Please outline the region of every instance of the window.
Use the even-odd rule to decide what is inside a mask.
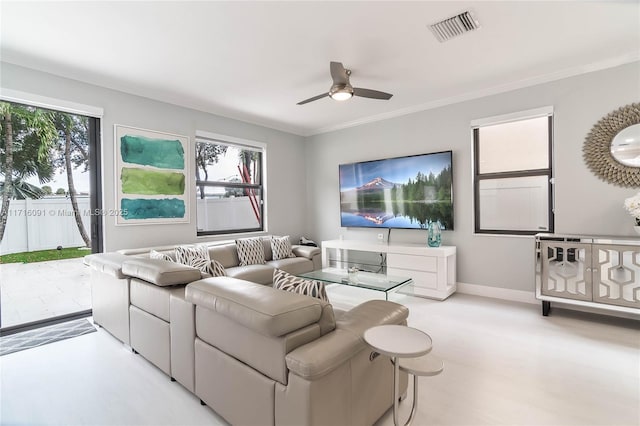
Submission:
[[[196,132],[195,158],[197,214],[197,235],[226,234],[264,230],[264,196],[263,175],[265,156],[265,148],[262,144],[219,135]]]
[[[474,219],[476,233],[531,235],[541,232],[553,232],[554,224],[553,214],[552,169],[552,129],[553,119],[551,107],[542,109],[479,120],[472,122],[474,162]]]

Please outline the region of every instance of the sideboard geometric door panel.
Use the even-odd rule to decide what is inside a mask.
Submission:
[[[640,248],[626,245],[605,245],[593,244],[593,285],[594,290],[593,301],[603,303],[631,307],[640,307]]]
[[[591,259],[591,244],[545,241],[541,243],[542,264],[542,294],[551,296],[564,297],[576,300],[592,300],[592,276],[590,267]]]

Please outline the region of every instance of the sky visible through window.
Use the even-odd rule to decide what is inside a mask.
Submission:
[[[241,181],[238,166],[240,163],[240,149],[230,146],[229,146],[225,154],[220,156],[217,163],[212,165],[207,165],[208,179],[210,181]]]
[[[40,183],[37,177],[31,177],[25,181],[38,187],[49,186],[52,188],[54,194],[58,188],[62,188],[66,191],[68,191],[68,187],[66,173],[56,173],[52,181],[44,183]],[[90,177],[89,179],[90,172],[82,169],[78,169],[72,171],[74,184],[77,193],[89,193],[90,189]]]

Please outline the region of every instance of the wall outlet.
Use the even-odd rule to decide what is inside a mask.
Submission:
[[[383,241],[384,239],[384,235],[383,233],[379,233],[377,236],[377,238],[379,241]]]

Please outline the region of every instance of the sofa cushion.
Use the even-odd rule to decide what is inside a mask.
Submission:
[[[273,275],[273,288],[314,297],[326,302],[329,302],[324,283],[319,281],[301,278],[279,269],[275,269]]]
[[[318,322],[321,317],[324,303],[317,299],[293,293],[277,291],[272,288],[250,282],[229,277],[217,277],[200,280],[190,283],[186,289],[185,298],[199,307],[210,309],[264,335],[277,337]]]
[[[189,283],[197,280],[201,278],[201,273],[198,269],[185,265],[179,263],[169,262],[162,260],[143,258],[127,257],[130,258],[122,263],[122,273],[129,276],[139,278],[143,280],[154,284],[158,286],[169,286]]]
[[[262,264],[260,265],[236,266],[237,267],[226,268],[226,275],[235,278],[245,280],[264,285],[270,285],[272,281],[274,267],[268,264]]]
[[[261,239],[263,244],[263,249],[265,257],[265,260],[268,261],[272,260],[272,254],[270,238],[266,237],[262,237]]]
[[[288,234],[287,236],[279,237],[272,236],[270,240],[271,249],[272,253],[272,260],[277,260],[295,257],[295,256],[292,252],[292,248]]]
[[[312,261],[306,258],[302,257],[295,257],[293,258],[289,258],[277,260],[268,261],[267,264],[273,268],[281,269],[291,274],[296,275],[304,273],[311,272],[314,266]]]
[[[209,246],[209,254],[210,258],[218,261],[222,266],[226,268],[235,267],[239,265],[239,262],[236,245],[234,244],[223,244],[219,245]]]
[[[241,239],[235,240],[236,244],[239,262],[239,266],[244,266],[256,264],[262,264],[266,263],[263,242],[261,238],[250,238],[246,239]]]

